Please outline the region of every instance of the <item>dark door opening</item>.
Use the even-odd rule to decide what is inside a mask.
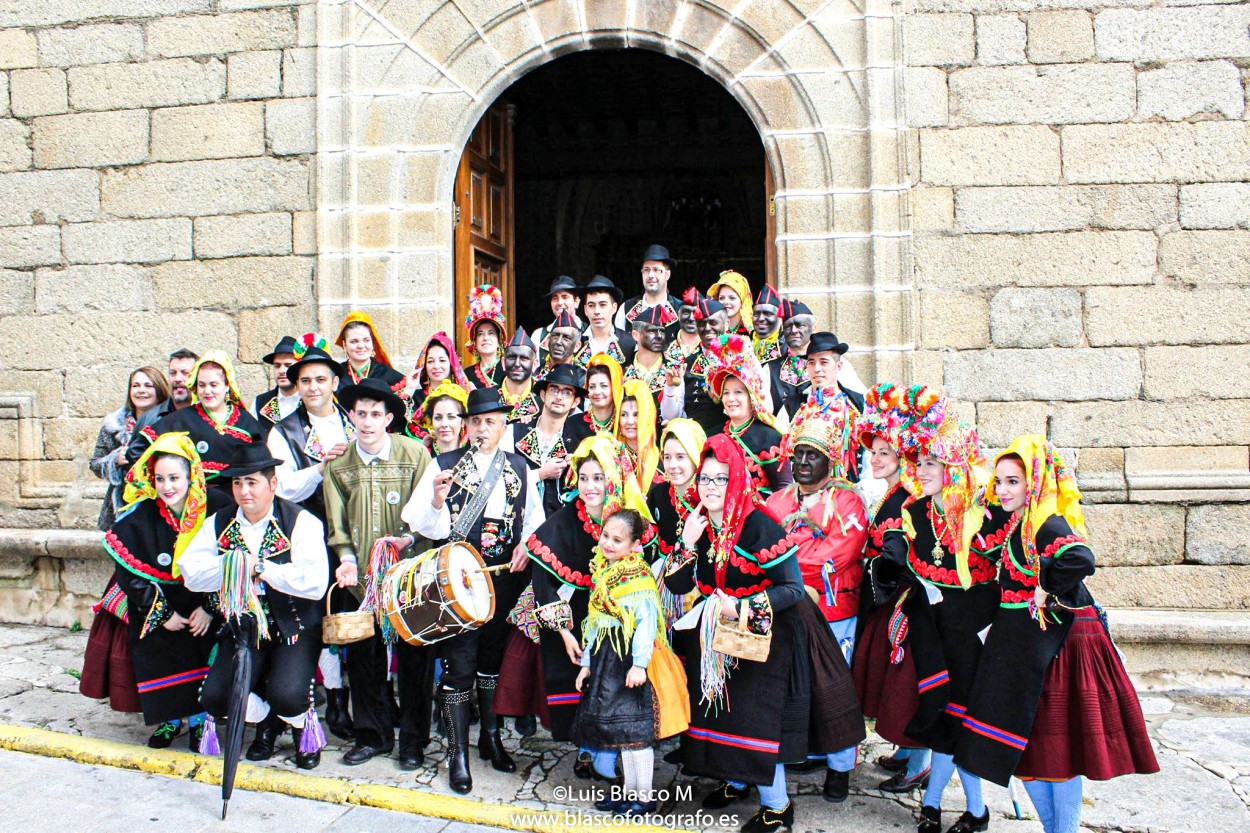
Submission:
[[[737,102],[717,81],[678,59],[638,49],[589,51],[561,57],[525,75],[502,96],[515,109],[514,138],[516,314],[528,330],[549,323],[550,310],[542,296],[552,278],[565,273],[583,284],[593,274],[607,275],[630,296],[641,292],[640,257],[651,242],[667,246],[677,261],[669,291],[675,296],[692,283],[705,292],[722,270],[733,268],[749,278],[756,292],[765,282],[769,231],[765,155],[758,131]]]

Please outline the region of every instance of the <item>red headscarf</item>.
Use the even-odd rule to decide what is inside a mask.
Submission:
[[[450,337],[444,331],[434,333],[427,342],[418,358],[413,376],[417,382],[419,389],[423,392],[428,394],[430,386],[428,377],[425,372],[425,365],[430,347],[434,345],[440,345],[445,351],[450,361],[450,373],[447,379],[467,390],[469,385],[453,343]]]
[[[715,563],[718,570],[723,568],[739,538],[746,518],[757,509],[754,499],[750,478],[743,453],[737,442],[727,434],[721,433],[708,438],[703,450],[702,460],[706,460],[710,457],[729,467],[728,475],[729,481],[725,491],[725,502],[720,530],[711,536]]]

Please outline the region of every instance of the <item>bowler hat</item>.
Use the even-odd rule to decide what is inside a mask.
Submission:
[[[300,370],[307,365],[320,363],[328,366],[335,375],[341,379],[347,375],[343,366],[325,351],[316,347],[309,347],[298,360],[287,369],[287,377],[290,382],[294,383],[298,381]]]
[[[499,389],[493,387],[475,388],[469,394],[465,417],[492,413],[510,413],[514,407],[503,401]]]
[[[337,398],[344,409],[351,411],[359,399],[365,398],[382,402],[393,418],[387,430],[397,432],[403,429],[406,423],[406,409],[402,399],[391,390],[389,386],[378,378],[366,378],[357,383],[347,386],[338,391]]]
[[[273,457],[264,443],[258,442],[253,442],[242,446],[238,454],[227,468],[220,472],[220,476],[226,478],[234,478],[256,473],[271,468],[276,468],[282,465],[283,461]]]
[[[565,363],[555,365],[542,379],[536,381],[533,386],[534,393],[540,395],[549,386],[553,384],[573,388],[577,396],[584,399],[588,394],[583,385],[584,375],[582,371],[574,365]]]
[[[578,293],[578,286],[572,277],[565,275],[561,275],[551,282],[549,290],[543,297],[548,300],[558,292],[568,292],[574,294]]]
[[[271,352],[262,357],[262,362],[273,365],[277,355],[286,354],[295,354],[296,342],[294,337],[287,335],[283,336]]]
[[[663,262],[670,270],[675,266],[676,262],[671,256],[667,248],[657,244],[652,244],[646,250],[642,258],[642,262],[651,261]]]
[[[580,288],[580,293],[584,299],[589,294],[593,292],[608,292],[619,305],[623,299],[623,291],[612,282],[611,279],[601,275],[594,275],[585,286]]]
[[[835,334],[825,331],[812,333],[804,358],[809,358],[816,354],[823,352],[832,352],[837,355],[844,355],[849,349],[849,345],[839,340]]]

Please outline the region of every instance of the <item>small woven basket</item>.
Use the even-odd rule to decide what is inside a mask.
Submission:
[[[746,603],[744,599],[737,622],[723,617],[719,618],[713,636],[713,649],[724,654],[748,661],[761,662],[768,660],[771,644],[772,633],[761,635],[750,632],[747,628]]]
[[[322,621],[322,643],[333,645],[344,645],[364,640],[372,636],[375,630],[374,613],[368,610],[336,613],[330,613],[331,597],[335,585],[332,585],[326,596],[326,614]]]

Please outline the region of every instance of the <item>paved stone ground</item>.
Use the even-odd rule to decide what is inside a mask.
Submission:
[[[1162,774],[1087,784],[1084,823],[1089,830],[1162,833],[1250,830],[1250,700],[1153,695],[1142,698],[1162,767]],[[142,744],[150,733],[137,716],[112,712],[105,705],[78,694],[76,672],[80,667],[87,634],[34,626],[0,625],[0,722]],[[567,746],[552,742],[541,730],[536,737],[521,740],[508,729],[505,735],[520,769],[514,776],[495,773],[474,755],[474,798],[533,809],[586,810],[588,803],[575,793],[590,786],[572,775],[573,754]],[[852,776],[852,798],[836,808],[819,798],[823,775],[791,776],[791,793],[797,793],[797,831],[912,830],[918,797],[892,798],[872,788],[887,775],[870,762],[889,747],[872,736],[861,750],[861,765]],[[334,737],[316,774],[446,793],[445,747],[439,737],[427,749],[426,766],[415,773],[401,773],[390,759],[378,759],[353,769],[340,764]],[[994,818],[993,829],[1013,833],[1034,833],[1041,830],[1021,789],[1020,800],[1027,819],[1015,821],[1007,790],[987,785],[985,794]],[[696,799],[712,786],[708,781],[685,776],[657,759],[656,786],[675,794],[688,788]],[[695,813],[698,801],[672,799],[663,810],[672,813]],[[963,805],[957,782],[950,785],[944,803],[950,809]],[[269,765],[292,770],[290,742]],[[181,737],[174,748],[185,748]]]

